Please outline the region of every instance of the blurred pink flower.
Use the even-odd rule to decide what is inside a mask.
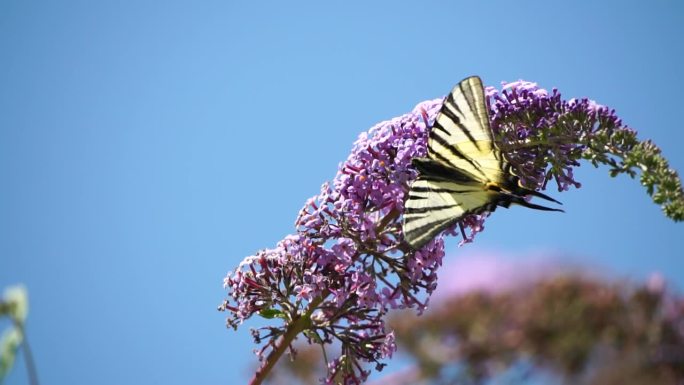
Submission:
[[[576,272],[580,269],[565,261],[561,261],[559,257],[549,257],[549,253],[531,257],[527,254],[519,256],[497,252],[490,252],[476,251],[449,258],[440,274],[443,278],[433,296],[433,300],[439,301],[447,297],[472,291],[502,292],[544,278],[570,272]]]

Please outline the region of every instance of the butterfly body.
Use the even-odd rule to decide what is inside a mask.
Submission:
[[[411,184],[405,206],[403,227],[405,239],[412,248],[418,249],[442,231],[467,215],[494,211],[497,206],[508,207],[513,203],[538,210],[563,211],[530,203],[524,198],[531,195],[559,203],[553,199],[539,192],[522,187],[517,176],[513,175],[508,164],[493,140],[482,84],[478,77],[468,77],[458,84],[447,97],[429,133],[427,157],[414,159],[412,164],[419,172],[418,178]]]

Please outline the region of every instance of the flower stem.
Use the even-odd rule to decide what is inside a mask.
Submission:
[[[307,329],[311,323],[311,315],[321,302],[327,297],[328,293],[324,293],[322,296],[317,298],[310,303],[305,314],[301,315],[294,319],[292,323],[288,327],[286,331],[278,340],[275,345],[273,350],[269,354],[264,363],[255,373],[248,385],[260,385],[273,368],[282,355],[287,349],[299,333]]]
[[[24,333],[24,340],[22,345],[24,349],[26,364],[29,380],[29,385],[39,385],[37,371],[35,363],[32,352],[26,336]],[[23,334],[23,327],[22,332]]]

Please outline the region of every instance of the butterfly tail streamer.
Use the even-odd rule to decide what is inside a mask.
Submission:
[[[535,197],[537,197],[562,205],[562,202],[559,201],[549,196],[538,191],[526,189],[524,189],[524,194],[522,195],[531,195]]]
[[[501,204],[507,207],[511,204],[515,204],[523,206],[529,208],[538,210],[547,211],[565,212],[564,210],[556,208],[552,208],[532,203],[527,201],[524,197],[512,194],[510,195],[507,194],[507,198],[506,200],[508,203]],[[548,199],[555,202],[557,202],[552,199]],[[529,195],[534,195],[533,193]]]

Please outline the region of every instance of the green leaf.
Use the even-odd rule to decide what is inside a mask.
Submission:
[[[280,310],[270,308],[272,309],[265,309],[261,310],[258,314],[262,317],[268,319],[272,319],[276,317],[283,318],[285,318],[285,313]]]

